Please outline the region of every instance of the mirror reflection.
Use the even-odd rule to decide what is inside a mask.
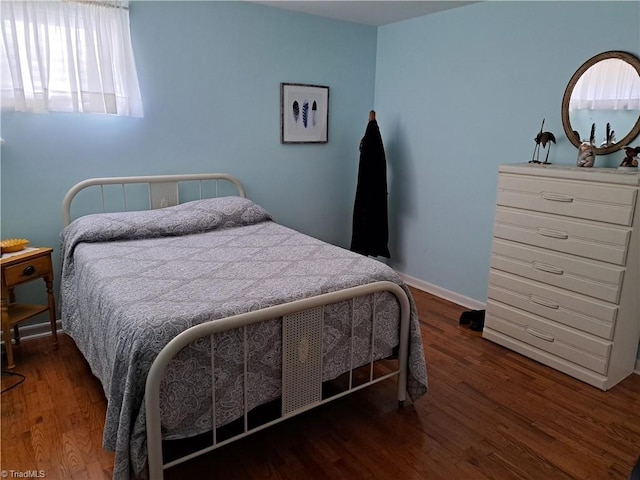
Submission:
[[[618,150],[633,140],[640,130],[640,60],[634,56],[625,52],[605,52],[590,59],[578,69],[570,81],[563,98],[562,113],[563,126],[566,134],[573,145],[579,146],[582,141],[592,141],[596,148],[596,154],[605,154]]]

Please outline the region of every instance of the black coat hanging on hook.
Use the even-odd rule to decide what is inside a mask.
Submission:
[[[371,111],[365,134],[360,143],[360,154],[358,178],[353,217],[353,224],[351,250],[364,255],[390,257],[388,246],[388,220],[387,197],[386,160],[382,139],[375,116],[375,112]]]

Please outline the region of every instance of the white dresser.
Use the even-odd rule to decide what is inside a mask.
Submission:
[[[614,169],[519,164],[500,166],[486,313],[483,337],[604,390],[610,389],[634,371],[640,337],[640,209],[639,203],[640,173]]]

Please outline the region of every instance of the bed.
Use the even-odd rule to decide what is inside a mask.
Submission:
[[[321,241],[276,223],[265,209],[248,199],[240,182],[227,174],[92,178],[72,187],[63,200],[63,230],[61,234],[61,317],[64,331],[72,338],[103,387],[108,403],[102,446],[115,452],[114,478],[146,477],[161,478],[164,470],[322,404],[378,382],[397,377],[397,401],[416,400],[427,392],[427,373],[416,310],[408,288],[392,269],[380,262]],[[177,439],[206,438],[206,444],[185,455],[169,460],[162,446]],[[274,404],[278,414],[259,419],[256,413]],[[327,387],[333,382],[343,386],[338,389]]]

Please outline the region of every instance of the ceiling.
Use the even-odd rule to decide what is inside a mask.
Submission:
[[[366,1],[331,0],[325,1],[317,1],[311,0],[299,1],[278,0],[280,1],[256,1],[255,3],[296,11],[339,20],[374,26],[380,26],[400,21],[478,2],[453,0],[449,1],[419,1],[407,0],[385,1],[380,0]]]

